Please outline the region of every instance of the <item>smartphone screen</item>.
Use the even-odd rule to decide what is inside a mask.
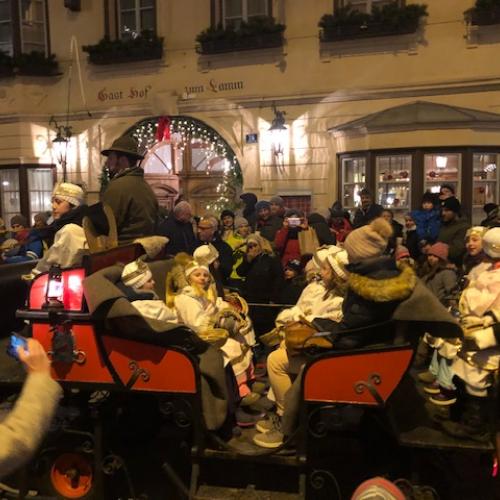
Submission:
[[[26,350],[27,350],[27,340],[23,337],[19,335],[15,334],[12,334],[10,338],[10,342],[7,348],[7,354],[16,359],[19,359],[17,350],[20,346]]]

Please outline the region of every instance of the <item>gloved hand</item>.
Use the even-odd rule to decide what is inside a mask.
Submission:
[[[463,316],[461,319],[461,323],[464,330],[469,330],[481,328],[485,325],[484,324],[485,318],[476,316],[468,315],[467,316]]]

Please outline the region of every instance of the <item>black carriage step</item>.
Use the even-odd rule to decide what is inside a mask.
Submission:
[[[241,461],[246,462],[257,462],[262,464],[285,465],[283,466],[298,467],[298,460],[293,450],[288,455],[286,451],[273,454],[251,454],[255,450],[245,452],[243,449],[240,454],[230,451],[223,450],[205,449],[203,453],[203,458],[211,459],[210,458],[222,460],[228,460],[232,461],[236,458]]]
[[[244,489],[219,487],[215,486],[207,486],[203,485],[200,488],[194,498],[194,500],[300,500],[301,496],[298,494],[281,492],[258,490],[250,486]]]

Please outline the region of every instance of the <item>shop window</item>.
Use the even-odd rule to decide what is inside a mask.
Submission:
[[[411,205],[410,201],[411,197],[411,173],[412,155],[390,155],[385,156],[376,156],[377,202],[385,208],[393,210],[396,217],[402,218],[406,212],[410,209]]]
[[[488,203],[494,203],[498,204],[499,200],[498,191],[498,166],[499,154],[495,153],[473,153],[473,172],[472,195],[472,224],[479,224],[485,218],[485,214],[483,210],[484,205]]]
[[[55,171],[51,166],[43,167],[22,165],[24,166],[18,167],[0,168],[0,201],[1,215],[7,225],[10,223],[10,218],[17,214],[24,214],[33,224],[33,219],[34,215],[40,212],[51,210],[51,197],[55,176]]]
[[[236,30],[240,27],[242,22],[247,22],[255,17],[272,15],[271,10],[271,4],[270,0],[222,0],[222,23],[224,27],[229,26],[233,26]]]
[[[22,0],[18,2],[13,2],[10,0],[0,0],[0,50],[12,55],[16,55],[20,53],[29,53],[33,51],[49,54],[47,24],[47,7],[46,0]]]
[[[424,191],[429,191],[435,193],[439,193],[441,184],[450,184],[454,189],[456,194],[460,199],[461,171],[461,167],[462,155],[455,153],[451,154],[443,153],[437,153],[433,154],[424,154]]]
[[[355,209],[360,203],[359,191],[365,187],[366,181],[366,160],[364,156],[358,157],[342,158],[341,162],[342,174],[342,188],[343,198],[342,203],[344,207],[349,210]]]
[[[135,38],[145,31],[156,32],[156,23],[155,0],[120,0],[118,5],[119,33],[121,39]]]

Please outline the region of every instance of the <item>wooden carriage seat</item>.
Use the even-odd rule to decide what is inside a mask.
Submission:
[[[306,365],[303,375],[303,400],[307,402],[322,402],[361,405],[368,406],[383,406],[396,388],[409,367],[413,356],[414,350],[409,344],[393,346],[368,348],[352,351],[329,352],[312,360]]]
[[[87,276],[100,270],[113,265],[119,262],[126,264],[133,261],[144,254],[144,249],[139,243],[133,243],[131,244],[117,247],[84,256],[83,263]]]

